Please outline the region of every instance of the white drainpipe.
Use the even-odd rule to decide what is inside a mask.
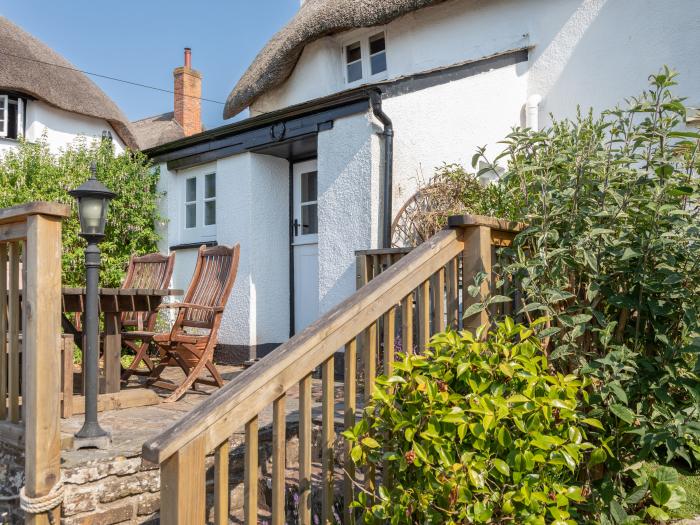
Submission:
[[[539,124],[538,120],[539,112],[539,106],[542,100],[541,96],[537,94],[532,94],[534,95],[529,96],[526,103],[526,127],[535,130],[539,130]]]

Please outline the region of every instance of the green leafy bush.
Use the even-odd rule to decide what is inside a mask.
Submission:
[[[75,201],[66,192],[77,187],[89,177],[89,165],[92,160],[97,161],[99,179],[118,195],[110,206],[105,240],[101,243],[102,255],[101,286],[117,286],[121,283],[129,257],[133,254],[142,254],[156,251],[157,236],[155,226],[158,218],[156,185],[159,175],[151,169],[149,160],[141,153],[128,152],[115,156],[111,141],[91,142],[79,140],[59,154],[51,154],[45,139],[37,143],[20,142],[17,150],[9,150],[0,159],[0,208],[38,200],[62,202],[71,205],[74,214],[63,222],[63,284],[70,286],[84,285],[84,241],[78,236],[79,226]]]
[[[555,121],[551,127],[540,131],[517,129],[505,139],[506,148],[496,161],[508,165],[499,186],[522,211],[521,218],[530,226],[517,237],[514,248],[503,253],[496,283],[515,281],[521,291],[519,315],[526,319],[543,316],[550,320],[539,334],[553,367],[562,373],[577,372],[590,380],[590,415],[599,419],[614,438],[609,444],[611,455],[593,486],[603,504],[601,523],[622,523],[626,520],[655,518],[643,510],[653,499],[650,487],[641,499],[635,469],[640,460],[650,458],[664,464],[681,461],[696,469],[700,461],[700,271],[700,178],[700,134],[686,129],[684,102],[673,94],[676,74],[667,69],[650,78],[650,89],[626,106],[597,115],[580,113],[574,120]],[[485,161],[481,152],[474,161]],[[469,314],[487,306],[475,306]]]
[[[467,332],[449,332],[436,335],[425,355],[401,355],[392,377],[380,377],[371,402],[365,409],[363,419],[343,434],[353,445],[351,456],[357,464],[367,469],[382,470],[383,483],[379,489],[376,502],[371,494],[360,492],[355,505],[368,509],[363,515],[365,523],[487,523],[574,524],[580,521],[577,505],[586,501],[588,489],[580,480],[586,479],[588,470],[605,461],[610,449],[604,440],[595,446],[587,437],[589,430],[603,427],[599,421],[584,414],[581,407],[587,396],[584,383],[574,375],[550,374],[547,360],[533,331],[507,318],[482,342]]]

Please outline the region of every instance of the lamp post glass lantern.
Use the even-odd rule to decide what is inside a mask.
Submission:
[[[85,381],[85,420],[83,426],[75,435],[75,448],[97,447],[101,449],[110,445],[110,434],[100,427],[97,417],[97,410],[99,379],[99,331],[98,288],[100,261],[100,252],[98,244],[104,237],[109,201],[117,196],[96,179],[96,166],[94,162],[90,166],[91,178],[76,189],[68,193],[78,200],[78,210],[81,229],[80,234],[88,242],[85,254],[86,278],[86,287],[84,321],[85,340],[83,360],[83,370]]]

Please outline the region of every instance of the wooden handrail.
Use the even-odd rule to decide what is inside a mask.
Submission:
[[[409,353],[426,351],[432,336],[448,327],[473,329],[488,321],[487,311],[463,319],[461,314],[493,290],[492,263],[499,255],[496,248],[509,245],[522,225],[486,217],[465,216],[451,220],[453,225],[413,250],[367,251],[357,254],[357,282],[360,287],[354,294],[250,368],[246,370],[167,430],[143,445],[143,458],[161,466],[161,522],[165,525],[186,525],[205,522],[207,495],[205,468],[207,454],[214,453],[214,522],[218,525],[229,523],[229,439],[234,432],[245,425],[244,504],[246,525],[258,524],[258,502],[259,462],[258,447],[259,415],[272,404],[271,524],[283,525],[286,514],[286,395],[295,385],[299,386],[299,523],[311,525],[312,485],[319,485],[320,520],[324,525],[332,523],[337,469],[334,462],[336,388],[334,380],[334,354],[344,346],[344,428],[351,428],[355,423],[357,404],[357,357],[364,366],[362,392],[365,402],[372,398],[377,372],[390,375],[394,367],[396,349]],[[344,450],[343,505],[344,523],[354,523],[353,509],[348,503],[353,500],[357,482],[351,458],[351,450],[346,442]],[[312,434],[312,373],[320,365],[322,373],[320,442],[315,443]],[[312,472],[312,449],[320,447],[321,475],[314,483]],[[377,472],[370,470],[362,475],[365,491],[374,492]],[[466,285],[481,273],[486,275],[475,298]]]
[[[463,233],[459,228],[442,231],[420,246],[361,289],[250,368],[246,370],[217,392],[205,403],[196,408],[167,430],[143,444],[143,457],[151,462],[162,463],[184,446],[203,437],[207,452],[220,443],[238,427],[255,416],[332,355],[336,351],[397,304],[420,283],[425,281],[463,250]]]
[[[51,216],[59,218],[64,218],[70,216],[70,208],[68,205],[54,202],[49,202],[38,201],[14,206],[0,209],[0,224],[19,222],[24,220],[31,215],[38,215]]]

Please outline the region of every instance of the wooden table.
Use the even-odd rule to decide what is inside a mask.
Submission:
[[[183,295],[183,291],[178,289],[144,289],[122,288],[99,288],[99,310],[104,316],[104,383],[103,394],[119,393],[120,387],[121,365],[121,314],[125,312],[152,312],[159,306],[165,297]],[[63,315],[62,324],[65,332],[75,335],[75,343],[82,349],[82,334],[68,318],[67,313],[84,313],[85,299],[85,288],[62,288]]]

